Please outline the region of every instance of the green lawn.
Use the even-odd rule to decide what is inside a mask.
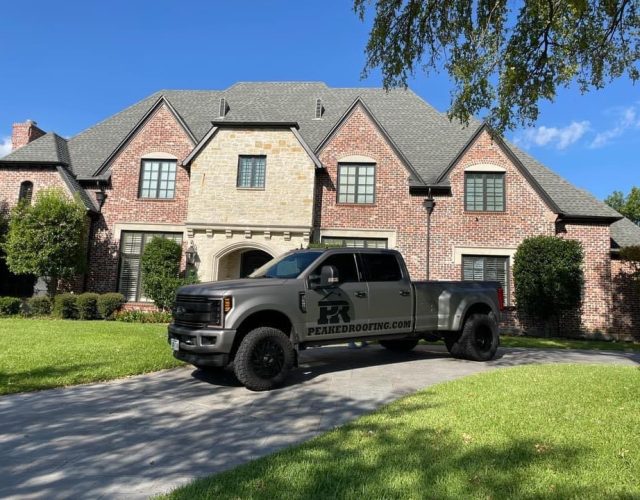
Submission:
[[[210,478],[197,481],[168,495],[170,499],[225,498],[303,499],[310,498],[410,498],[458,499],[466,498],[640,498],[640,371],[638,367],[570,365],[548,365],[508,368],[439,385],[403,399],[310,441]]]
[[[174,359],[166,342],[166,324],[135,324],[122,322],[19,319],[0,319],[0,394],[5,394],[51,388],[89,382],[106,380],[179,366],[180,362]]]
[[[518,336],[501,336],[501,346],[506,347],[529,348],[577,349],[594,350],[603,350],[633,352],[640,352],[640,343],[634,342],[619,342],[591,340],[579,340],[560,338],[538,338]]]

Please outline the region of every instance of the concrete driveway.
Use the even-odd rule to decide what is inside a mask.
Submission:
[[[143,498],[164,492],[198,477],[221,471],[289,445],[303,441],[404,395],[433,384],[496,368],[525,364],[558,362],[640,364],[640,354],[587,351],[501,349],[498,359],[488,363],[454,360],[440,347],[420,346],[408,355],[393,354],[377,346],[355,351],[339,346],[303,351],[301,359],[302,365],[295,373],[287,387],[267,393],[253,393],[240,386],[230,373],[212,376],[191,368],[183,368],[106,383],[0,397],[0,498]]]

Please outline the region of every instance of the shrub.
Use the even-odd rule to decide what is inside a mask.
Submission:
[[[18,314],[20,312],[21,304],[22,302],[20,298],[12,297],[0,297],[0,316],[9,316]]]
[[[97,303],[100,296],[96,293],[84,293],[77,296],[76,302],[78,313],[79,319],[86,320],[94,320],[99,318],[98,308]]]
[[[551,319],[558,320],[561,313],[577,308],[581,301],[581,292],[584,280],[582,266],[584,257],[581,243],[574,240],[567,240],[551,236],[538,236],[525,239],[519,246],[515,254],[513,271],[517,309],[524,316],[544,320],[548,327]]]
[[[141,259],[143,287],[146,295],[152,299],[157,307],[162,310],[170,310],[174,303],[177,289],[185,282],[179,275],[182,250],[181,246],[173,240],[157,237],[146,245]]]
[[[77,319],[79,314],[77,303],[77,296],[71,293],[66,293],[55,296],[54,301],[53,313],[57,317],[64,319]]]
[[[26,311],[28,315],[35,316],[45,316],[50,315],[52,310],[52,306],[51,299],[47,296],[38,296],[36,297],[32,297],[27,300],[26,307]]]
[[[120,293],[106,293],[99,296],[97,303],[98,311],[100,316],[105,319],[113,319],[113,315],[123,306],[126,301],[125,297]]]
[[[114,319],[118,321],[134,323],[170,323],[172,319],[171,313],[166,311],[151,311],[129,310],[119,311],[114,314]]]

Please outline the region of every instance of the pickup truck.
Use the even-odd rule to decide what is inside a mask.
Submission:
[[[168,340],[175,357],[202,369],[232,365],[237,378],[248,389],[258,391],[269,390],[282,384],[292,368],[297,366],[298,352],[310,346],[344,343],[348,341],[375,340],[390,351],[409,352],[422,339],[443,339],[451,356],[484,362],[494,357],[499,344],[498,323],[503,304],[503,290],[498,282],[456,282],[434,281],[412,282],[401,254],[395,250],[335,248],[297,250],[286,253],[254,271],[248,278],[183,286],[178,291],[172,322],[168,328]]]

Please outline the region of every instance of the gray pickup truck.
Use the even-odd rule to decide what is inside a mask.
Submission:
[[[290,370],[297,365],[298,352],[306,347],[342,343],[353,340],[376,340],[387,349],[399,352],[411,351],[421,339],[444,339],[448,350],[455,357],[479,361],[492,360],[499,344],[498,321],[503,305],[503,292],[498,282],[450,282],[438,281],[412,282],[401,254],[396,251],[340,248],[298,250],[287,253],[269,262],[244,279],[185,286],[179,289],[171,323],[168,330],[168,339],[175,357],[203,369],[226,366],[231,363],[240,382],[250,390],[269,390],[282,384]]]

